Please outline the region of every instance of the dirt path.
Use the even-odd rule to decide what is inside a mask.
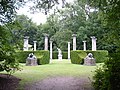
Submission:
[[[82,78],[68,77],[49,77],[51,78],[47,78],[41,81],[35,83],[31,85],[27,85],[25,88],[25,90],[94,90],[91,85],[90,82],[91,81],[87,78]]]
[[[0,74],[0,90],[16,90],[17,87],[20,81],[20,79],[13,76],[11,75],[9,78],[7,74]]]

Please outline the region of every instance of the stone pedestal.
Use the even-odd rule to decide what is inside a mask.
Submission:
[[[25,36],[24,39],[24,44],[23,51],[28,51],[28,44],[29,46],[28,41],[29,37],[27,36]]]
[[[70,60],[70,42],[68,42],[68,60]]]
[[[34,51],[36,51],[36,42],[38,41],[33,41],[34,43]]]
[[[94,57],[93,59],[93,56],[90,52],[84,59],[84,65],[93,66],[97,65],[96,64],[96,61]]]
[[[94,37],[96,36],[93,36],[91,37],[92,41],[92,51],[96,51],[96,42],[97,38]]]
[[[73,39],[73,51],[77,50],[76,49],[76,36],[78,35],[74,34],[72,35]]]
[[[59,55],[58,53],[58,60],[62,60],[62,55]]]
[[[83,50],[86,51],[86,41],[83,41]]]
[[[33,54],[29,54],[29,57],[27,57],[26,62],[26,66],[34,66],[39,65],[37,63],[37,59]]]
[[[45,45],[44,43],[45,47],[44,45],[44,50],[48,50],[48,34],[44,34],[45,38]]]

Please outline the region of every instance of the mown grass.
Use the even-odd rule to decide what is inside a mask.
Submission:
[[[82,77],[89,77],[91,78],[93,74],[94,69],[95,71],[96,66],[84,66],[84,65],[70,64],[72,63],[68,60],[64,60],[60,61],[56,60],[52,60],[50,64],[35,66],[25,66],[25,64],[21,64],[22,66],[21,68],[23,69],[20,71],[18,71],[15,73],[13,75],[21,79],[20,86],[19,88],[21,88],[26,84],[36,82],[40,80],[48,77],[61,76],[67,76]]]

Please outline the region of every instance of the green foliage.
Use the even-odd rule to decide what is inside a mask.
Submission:
[[[63,31],[59,31],[55,33],[52,37],[52,39],[56,44],[57,48],[58,46],[62,51],[64,51],[62,50],[67,51],[67,46],[68,48],[67,44],[68,46],[68,41],[71,41],[72,32],[69,30],[65,30]],[[55,49],[54,46],[53,48]]]
[[[109,79],[108,78],[109,74],[107,70],[107,68],[98,67],[95,71],[93,78],[94,81],[92,83],[95,89],[96,90],[112,90],[108,87],[109,83]],[[104,67],[105,67],[105,66],[104,65]]]
[[[109,61],[105,62],[106,67],[108,68],[109,73],[109,77],[108,77],[110,81],[109,80],[110,85],[109,85],[111,89],[112,90],[119,90],[120,88],[120,65],[119,67],[120,63],[120,52],[116,52],[118,53],[114,53],[110,54],[110,58]]]
[[[79,51],[81,50],[77,51],[79,50],[75,51],[71,51],[71,55],[70,53],[71,57],[71,63],[76,64],[83,64],[83,61],[86,55],[88,55],[83,51]]]
[[[3,23],[1,24],[8,23],[6,22],[12,21],[13,17],[14,19],[15,14],[15,10],[18,9],[20,5],[22,5],[23,2],[24,4],[23,0],[13,0],[15,1],[11,0],[0,0],[0,12],[1,10],[0,15],[0,24]]]
[[[111,53],[110,56],[109,60],[105,61],[105,65],[101,67],[98,67],[95,71],[95,75],[94,73],[93,80],[95,81],[92,82],[94,87],[95,87],[96,90],[119,90],[120,88],[120,81],[119,83],[120,79],[120,66],[119,68],[120,62],[120,53]]]
[[[11,39],[10,34],[11,36],[10,32],[5,28],[6,27],[0,26],[0,33],[1,31],[0,36],[0,71],[4,71],[4,70],[10,74],[14,73],[15,71],[19,69],[19,65],[17,61],[16,63],[15,57],[14,53],[15,55],[14,49],[10,43],[10,37]]]
[[[62,52],[62,56],[63,54],[62,58],[64,59],[68,59],[68,52]],[[55,51],[53,53],[53,59],[58,59],[58,53],[59,52]]]
[[[75,64],[83,64],[84,60],[84,59],[87,55],[88,53],[92,53],[94,58],[96,59],[96,63],[102,63],[107,60],[108,60],[108,51],[104,50],[100,50],[94,51],[88,50],[86,51],[79,50],[75,51],[71,51],[71,62]]]
[[[49,59],[50,59],[49,55],[49,51],[39,50],[41,51],[20,51],[16,52],[16,59],[21,63],[26,63],[26,60],[28,56],[30,53],[34,53],[34,54],[37,58],[38,64],[40,65],[45,64],[49,64]]]
[[[38,64],[41,65],[45,64],[49,64],[50,60],[50,58],[49,54],[50,56],[49,51],[40,51],[40,52],[35,55],[37,56],[38,56]],[[41,57],[41,55],[42,55],[42,56]],[[38,55],[37,55],[37,54],[38,54]]]
[[[53,59],[58,59],[58,53],[59,52],[55,51],[52,53]]]
[[[94,58],[95,58],[97,63],[101,63],[108,60],[108,51],[106,50],[99,50],[95,51],[87,50],[86,53],[89,54],[87,53],[92,53]]]

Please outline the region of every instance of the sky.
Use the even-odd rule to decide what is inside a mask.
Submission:
[[[26,6],[20,8],[17,12],[18,15],[23,15],[21,14],[27,15],[31,20],[32,18],[32,21],[38,25],[41,23],[45,23],[47,19],[47,17],[48,15],[43,14],[45,13],[39,13],[41,12],[32,14],[29,12],[29,8],[27,4]],[[73,2],[75,0],[65,0],[68,2]],[[30,4],[29,3],[29,5],[30,5]]]

